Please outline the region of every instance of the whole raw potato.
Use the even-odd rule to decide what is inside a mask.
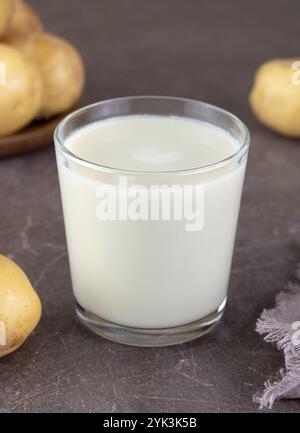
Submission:
[[[41,316],[41,303],[39,297],[32,287],[28,279],[22,270],[12,260],[0,255],[0,358],[14,351],[21,346],[37,325]]]
[[[5,44],[0,43],[0,63],[1,67],[0,74],[0,136],[9,135],[21,129],[32,121],[37,115],[41,107],[43,94],[43,84],[41,74],[37,66],[16,49]]]
[[[254,86],[250,95],[250,105],[257,118],[266,126],[283,135],[296,138],[300,136],[300,59],[281,59],[277,60],[272,60],[262,65],[258,70],[256,74]]]
[[[39,17],[35,11],[23,0],[13,0],[13,11],[11,19],[7,30],[7,34],[12,34],[26,32],[38,32],[43,30],[43,26],[41,21]]]
[[[84,67],[80,56],[76,49],[68,42],[60,38],[50,34],[42,33],[34,33],[10,38],[6,42],[15,46],[38,65],[42,73],[44,88],[44,94],[42,106],[38,117],[47,118],[62,113],[72,108],[81,96],[84,85]]]
[[[14,4],[14,0],[0,0],[0,36],[1,36],[6,32],[8,27],[10,23],[11,18]]]

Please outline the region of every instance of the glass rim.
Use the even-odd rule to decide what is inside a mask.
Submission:
[[[54,141],[56,149],[60,151],[64,156],[82,165],[94,170],[99,170],[105,172],[117,174],[134,175],[175,175],[201,173],[217,169],[228,164],[240,155],[244,155],[249,149],[250,143],[250,134],[246,125],[237,116],[226,110],[215,105],[207,103],[202,101],[189,98],[174,97],[170,96],[146,95],[112,98],[90,104],[74,111],[67,115],[57,126],[54,133]],[[124,169],[120,168],[102,165],[82,158],[71,151],[66,147],[62,138],[62,132],[68,123],[78,116],[105,104],[117,102],[137,100],[143,99],[148,100],[154,99],[167,101],[192,103],[198,105],[211,111],[217,112],[230,119],[238,126],[242,134],[241,146],[234,152],[226,158],[211,164],[184,169],[163,171],[139,170]],[[189,118],[189,116],[179,116],[177,117]],[[126,116],[121,114],[119,117]],[[206,123],[215,124],[207,121]],[[219,127],[225,131],[225,128]]]

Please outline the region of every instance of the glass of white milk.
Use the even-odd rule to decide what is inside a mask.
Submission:
[[[139,346],[161,346],[177,344],[197,338],[212,329],[220,320],[225,307],[242,190],[249,146],[249,134],[247,128],[237,117],[219,108],[198,101],[176,98],[149,96],[114,99],[97,103],[74,112],[64,119],[55,132],[56,152],[71,273],[77,315],[85,325],[99,335],[120,343]]]

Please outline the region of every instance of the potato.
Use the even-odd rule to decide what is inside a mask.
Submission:
[[[255,115],[264,125],[283,135],[290,137],[300,137],[300,83],[297,84],[297,71],[292,68],[296,63],[297,59],[280,59],[278,60],[272,60],[265,63],[259,68],[256,74],[254,86],[250,95],[250,104]]]
[[[38,65],[42,73],[44,88],[44,94],[42,106],[38,117],[47,118],[63,113],[73,107],[81,96],[84,84],[84,68],[83,63],[79,54],[73,46],[66,41],[53,35],[44,33],[35,33],[7,38],[7,42],[20,50]]]
[[[8,34],[13,34],[27,32],[38,32],[43,30],[43,26],[41,21],[39,17],[33,9],[23,0],[14,0],[12,16],[6,32]]]
[[[0,0],[0,36],[1,36],[6,32],[8,27],[10,23],[11,18],[14,4],[14,0]]]
[[[43,91],[43,83],[40,71],[36,65],[16,49],[5,44],[0,43],[0,65],[2,65],[0,75],[1,82],[0,85],[0,137],[14,133],[28,124],[36,117],[42,105]]]
[[[20,347],[35,328],[40,320],[41,314],[41,303],[39,298],[25,274],[18,265],[11,260],[5,257],[0,255],[0,358],[14,351]]]

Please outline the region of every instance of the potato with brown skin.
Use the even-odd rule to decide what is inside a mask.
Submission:
[[[44,89],[44,94],[42,106],[38,116],[41,118],[48,118],[65,112],[73,107],[79,99],[83,90],[85,78],[83,62],[80,55],[72,45],[63,39],[51,34],[43,33],[32,33],[7,38],[6,42],[16,47],[30,59],[38,65],[42,73]]]
[[[12,14],[14,5],[14,0],[0,0],[0,36],[2,36],[7,30],[11,21]]]
[[[1,70],[0,97],[0,136],[4,136],[9,135],[23,128],[37,117],[42,105],[43,95],[43,82],[39,68],[34,63],[15,48],[2,43],[0,43],[0,62],[3,66]]]
[[[13,9],[11,19],[7,28],[6,35],[31,32],[38,32],[43,31],[43,25],[40,18],[34,10],[23,0],[14,0],[13,5]]]
[[[300,64],[300,58],[292,59],[279,59],[271,60],[261,65],[256,74],[255,78],[255,82],[250,95],[250,104],[253,111],[256,116],[264,125],[285,136],[296,138],[300,138],[300,82],[298,83],[299,72],[297,70],[297,65]]]
[[[36,327],[41,317],[41,304],[40,299],[35,291],[32,287],[30,282],[25,274],[18,265],[6,257],[0,255],[0,358],[11,353],[20,347]]]

